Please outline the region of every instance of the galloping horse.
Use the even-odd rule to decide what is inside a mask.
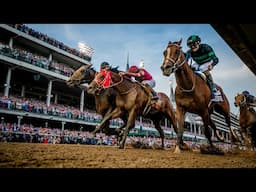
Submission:
[[[102,90],[94,94],[96,107],[96,112],[102,115],[103,119],[106,114],[107,114],[111,112],[115,107],[115,97],[116,93],[114,89],[110,88],[112,89]],[[78,86],[83,83],[91,83],[95,77],[95,76],[97,72],[92,68],[90,67],[93,65],[83,65],[73,73],[71,77],[67,80],[66,84],[70,87]],[[109,127],[110,123],[108,120],[103,127],[101,127],[105,132],[107,135],[109,132]],[[127,121],[127,117],[124,115],[120,117],[124,122],[124,124],[118,129],[120,129],[125,125]],[[97,134],[95,133],[101,129],[97,127],[92,133],[93,134]]]
[[[243,94],[237,94],[234,99],[235,99],[234,105],[237,107],[239,106],[240,110],[239,120],[240,130],[241,135],[243,140],[244,140],[246,145],[249,146],[249,139],[247,138],[251,138],[251,143],[252,147],[256,147],[256,113],[255,111],[250,109],[250,107],[247,103],[246,100],[246,96]],[[250,132],[250,137],[249,135]]]
[[[116,118],[124,113],[128,115],[128,120],[126,124],[120,144],[119,148],[123,149],[125,144],[126,138],[129,132],[135,125],[135,120],[138,116],[142,116],[145,107],[147,106],[148,100],[150,96],[146,93],[141,85],[137,82],[132,82],[131,79],[124,77],[126,76],[119,75],[119,72],[111,69],[111,85],[109,85],[119,93],[116,96],[116,107],[110,114],[106,115],[102,121],[99,125],[100,128],[104,123],[110,119]],[[163,93],[158,93],[159,100],[156,103],[156,108],[152,107],[148,113],[143,116],[150,119],[151,119],[159,133],[162,140],[162,148],[164,148],[164,133],[160,125],[160,121],[162,120],[164,116],[167,117],[173,126],[176,133],[177,133],[175,113],[174,112],[173,107],[167,95]],[[91,94],[95,94],[95,90],[102,89],[102,83],[105,77],[100,73],[99,73],[87,88],[87,92]]]
[[[214,131],[214,133],[218,140],[222,141],[225,139],[219,135],[217,131],[216,127],[210,117],[214,110],[225,117],[225,120],[231,132],[231,137],[234,139],[238,139],[231,127],[230,116],[230,108],[229,103],[222,89],[218,86],[217,86],[221,93],[223,98],[223,102],[213,103],[208,107],[210,100],[210,90],[208,86],[204,80],[193,72],[193,71],[189,66],[185,58],[185,53],[181,50],[181,46],[182,39],[178,42],[169,42],[168,46],[164,52],[164,60],[161,68],[163,75],[168,76],[172,73],[176,74],[175,75],[177,85],[175,90],[176,110],[176,116],[178,123],[177,146],[176,144],[175,152],[180,152],[180,149],[184,148],[183,136],[184,128],[184,116],[186,112],[189,112],[197,114],[202,117],[203,122],[204,126],[204,133],[209,142],[210,146],[209,145],[208,150],[214,152],[217,148],[213,144],[211,138],[211,132],[209,126],[209,124]]]

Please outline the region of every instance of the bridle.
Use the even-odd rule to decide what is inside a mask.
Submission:
[[[181,51],[179,52],[179,56],[175,59],[174,59],[170,57],[169,58],[170,52],[170,44],[167,48],[167,53],[165,59],[166,61],[167,59],[169,64],[170,63],[172,64],[171,69],[173,72],[177,72],[175,71],[182,66],[183,66],[186,61],[186,60],[185,58],[182,62],[181,59]],[[178,47],[180,50],[180,46],[176,44],[171,44],[174,46]]]
[[[244,94],[243,96],[243,100],[239,101],[238,106],[243,107],[247,105],[246,100],[246,98]]]
[[[177,70],[185,64],[186,60],[185,57],[183,61],[181,61],[181,53],[182,53],[181,49],[177,58],[175,59],[174,59],[170,57],[169,58],[170,52],[170,46],[172,45],[178,47],[180,49],[180,46],[176,44],[172,44],[167,47],[167,53],[165,59],[166,60],[168,61],[167,64],[170,63],[172,64],[171,69],[171,71],[175,73]],[[191,76],[193,77],[192,84],[192,88],[190,89],[185,89],[180,86],[182,85],[179,85],[179,88],[181,92],[192,92],[195,88],[195,86],[196,82],[195,84],[196,79],[195,76]]]

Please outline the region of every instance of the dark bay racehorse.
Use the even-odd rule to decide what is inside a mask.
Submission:
[[[111,82],[112,82],[110,86],[118,92],[116,96],[116,107],[110,114],[106,115],[102,121],[99,125],[100,128],[104,123],[110,119],[117,118],[123,113],[127,114],[128,119],[125,128],[124,126],[123,136],[119,148],[123,149],[125,144],[126,138],[129,132],[135,125],[135,119],[143,114],[144,109],[148,102],[149,96],[144,90],[142,86],[137,82],[133,82],[128,78],[119,74],[117,71],[111,70]],[[159,133],[162,140],[162,148],[164,148],[164,133],[160,125],[161,120],[165,117],[167,117],[173,126],[176,133],[177,132],[176,125],[176,120],[175,115],[172,104],[169,99],[168,96],[163,93],[158,93],[159,100],[156,103],[155,109],[153,106],[151,109],[144,117],[152,120],[155,126]],[[95,78],[89,85],[86,91],[91,94],[95,94],[95,90],[101,89],[104,78],[103,74],[99,73]]]
[[[239,119],[240,131],[242,138],[247,146],[248,148],[250,141],[249,143],[249,138],[251,138],[251,146],[255,148],[256,146],[256,113],[249,105],[246,101],[246,96],[243,94],[237,94],[234,99],[235,99],[234,104],[237,108],[239,105],[240,112]]]
[[[111,112],[115,107],[115,98],[116,93],[114,89],[110,88],[110,89],[103,90],[103,89],[98,92],[94,93],[96,107],[96,111],[97,113],[102,115],[103,119],[106,114],[107,114]],[[83,83],[91,83],[95,77],[96,73],[98,73],[92,68],[90,67],[93,65],[83,65],[73,73],[73,75],[66,81],[67,85],[71,87],[76,86],[78,86]],[[109,127],[110,123],[111,122],[107,121],[104,126],[101,127],[107,135],[109,132]],[[126,116],[124,115],[119,117],[124,121],[124,124],[119,128],[122,128],[125,124],[127,120]],[[96,134],[99,130],[101,128],[96,127],[96,129],[91,133]]]
[[[181,46],[182,39],[178,42],[169,42],[168,46],[164,52],[164,60],[161,68],[163,75],[168,76],[172,73],[176,74],[175,75],[177,86],[175,91],[176,109],[176,116],[178,123],[178,128],[177,143],[176,147],[175,152],[180,152],[180,149],[184,148],[183,136],[184,128],[184,116],[186,112],[189,112],[197,114],[202,117],[203,122],[204,126],[204,133],[209,142],[210,146],[206,149],[210,152],[214,153],[219,150],[213,145],[211,138],[211,134],[210,127],[214,130],[214,133],[218,140],[222,141],[225,139],[219,135],[215,125],[210,117],[214,110],[218,113],[224,116],[227,124],[230,129],[231,135],[231,139],[236,140],[237,137],[231,127],[230,116],[230,108],[229,103],[222,89],[218,86],[217,86],[221,93],[223,98],[223,102],[213,103],[208,107],[210,100],[210,90],[208,86],[204,80],[194,73],[192,69],[189,66],[185,58],[185,53],[181,50]]]

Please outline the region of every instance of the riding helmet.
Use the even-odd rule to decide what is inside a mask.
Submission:
[[[249,91],[246,90],[241,93],[243,94],[250,95]]]
[[[138,72],[139,68],[136,66],[132,66],[129,68],[129,72]]]
[[[102,69],[106,67],[106,66],[110,66],[109,63],[104,61],[103,63],[102,61],[100,68]]]
[[[201,42],[201,38],[197,35],[191,35],[187,40],[187,46],[191,45],[192,44],[197,42],[200,43]]]

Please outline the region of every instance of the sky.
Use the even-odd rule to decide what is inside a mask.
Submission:
[[[209,24],[28,24],[28,26],[57,40],[62,42],[67,46],[78,49],[78,42],[85,43],[94,49],[91,62],[96,70],[99,70],[100,63],[104,61],[108,62],[113,66],[119,66],[119,70],[126,70],[127,57],[129,53],[129,64],[139,66],[140,61],[143,60],[145,65],[145,69],[149,71],[153,76],[156,82],[156,86],[154,89],[158,92],[163,92],[170,96],[170,80],[172,80],[174,89],[176,85],[173,73],[170,77],[163,76],[162,72],[160,68],[163,62],[163,53],[169,41],[177,41],[182,39],[182,49],[185,53],[188,49],[186,45],[186,41],[189,36],[195,34],[201,37],[202,43],[206,43],[210,45],[219,59],[219,63],[214,68],[211,72],[214,82],[221,86],[229,101],[232,113],[237,114],[239,110],[234,105],[234,96],[244,90],[248,90],[251,94],[256,95],[256,77],[228,45]]]

